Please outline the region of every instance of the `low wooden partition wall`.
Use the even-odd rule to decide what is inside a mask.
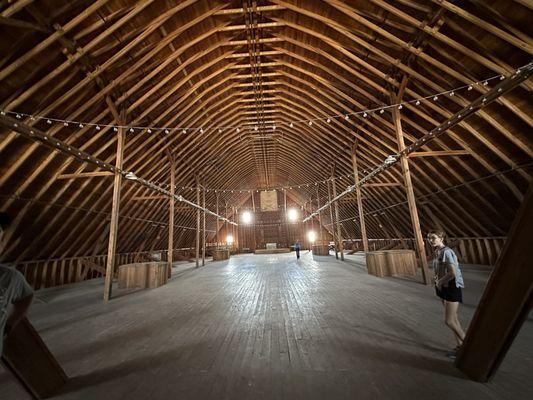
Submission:
[[[401,276],[416,276],[418,265],[414,250],[402,249],[400,250],[388,250],[372,252],[368,252],[366,255],[366,262],[368,273],[379,277],[400,275]]]
[[[105,267],[107,259],[107,255],[95,255],[93,256],[74,257],[68,258],[43,260],[33,261],[27,261],[12,263],[25,277],[30,285],[35,290],[79,282],[90,279],[99,278],[105,275]],[[116,255],[116,266],[141,261],[149,261],[154,253],[159,253],[161,257],[161,261],[167,261],[167,249],[163,250],[156,250],[149,252],[143,252],[121,253]],[[195,248],[180,248],[178,249],[173,249],[173,258],[175,261],[194,257],[193,252]]]
[[[460,263],[487,265],[494,265],[504,245],[506,237],[452,237],[448,239],[448,245],[455,251],[458,256]],[[369,245],[370,251],[377,251],[381,249],[403,248],[414,249],[414,242],[412,238],[401,239],[393,238],[387,239],[369,239]],[[344,245],[347,250],[363,251],[363,245],[361,239],[344,239]]]
[[[167,262],[146,262],[144,263],[136,263],[120,265],[118,271],[118,285],[119,289],[126,289],[139,288],[143,289],[148,288],[156,288],[167,283]]]
[[[329,246],[325,245],[313,245],[312,248],[313,255],[322,256],[328,256],[329,254]]]

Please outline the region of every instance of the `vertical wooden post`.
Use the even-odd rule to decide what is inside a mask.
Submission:
[[[352,148],[352,159],[354,178],[356,189],[357,202],[359,217],[361,236],[362,236],[363,248],[365,253],[369,251],[368,240],[366,232],[366,227],[364,217],[364,210],[362,202],[361,189],[358,185],[359,183],[357,162],[356,153],[357,145],[357,141]]]
[[[340,226],[340,222],[338,205],[338,201],[336,201],[334,205],[335,206],[335,210],[336,226],[337,231],[338,249],[340,253],[341,260],[344,261],[343,244],[342,234]],[[332,185],[333,197],[336,197],[337,194],[336,189],[336,182],[334,176],[335,171],[335,167],[333,164],[331,172],[332,178]]]
[[[409,168],[408,157],[404,155],[400,159],[407,197],[410,214],[414,232],[415,242],[422,268],[422,273],[423,281],[427,286],[431,283],[426,252],[420,226],[420,224],[413,187]],[[400,113],[397,107],[392,107],[392,114],[395,127],[399,151],[403,151],[405,147],[403,132]],[[392,102],[400,102],[408,79],[404,77],[397,97],[392,94],[391,95]]]
[[[337,260],[338,258],[338,248],[335,230],[333,215],[333,208],[331,204],[331,203],[329,205],[330,216],[331,226],[331,231],[333,239],[334,245],[335,256]],[[328,193],[328,202],[330,202],[331,202],[331,194],[329,179],[327,183]],[[329,245],[328,243],[328,247],[329,249]]]
[[[289,235],[288,217],[287,212],[287,190],[286,187],[283,191],[284,195],[284,215],[285,227],[286,239],[288,248],[290,248],[291,245]]]
[[[216,212],[217,216],[216,223],[216,248],[218,251],[219,247],[219,216],[218,218],[219,212],[219,194],[220,193],[216,192]]]
[[[241,248],[240,249],[240,244],[239,235],[238,226],[232,225],[234,234],[234,241],[237,252],[240,252]],[[237,207],[234,206],[233,209],[233,221],[235,222],[237,219]]]
[[[124,126],[126,118],[125,109],[121,113],[120,118],[115,118],[120,126],[117,136],[116,168],[115,172],[112,202],[112,207],[109,234],[106,269],[106,273],[104,285],[104,301],[110,301],[112,294],[112,287],[115,265],[116,247],[118,231],[120,197],[122,181],[122,174],[117,170],[122,170],[123,162],[123,155],[125,140],[125,129],[121,126]]]
[[[254,196],[254,192],[252,189],[251,196],[252,200],[253,218],[252,225],[251,225],[253,232],[253,239],[254,253],[255,251],[257,246],[256,239],[256,212]]]
[[[172,196],[169,201],[169,221],[168,244],[168,249],[167,260],[168,264],[167,277],[171,278],[173,259],[174,235],[174,225],[175,203],[174,194],[175,196],[175,166],[174,157],[169,154],[170,170],[170,192]]]
[[[205,209],[206,203],[206,197],[205,192],[206,194],[205,185],[205,180],[204,182],[204,186],[202,186],[202,206],[204,209],[202,213],[202,266],[205,266],[206,244],[206,213]]]
[[[198,208],[196,211],[196,229],[195,252],[195,259],[197,269],[199,267],[200,245],[200,211]],[[198,174],[195,174],[196,192],[196,203],[200,205],[200,192],[199,179]]]
[[[226,239],[225,240],[227,250],[228,248],[227,237],[229,233],[228,224],[228,222],[226,221],[224,222]],[[225,201],[225,216],[229,221],[228,205],[227,201]]]
[[[484,382],[494,375],[523,324],[527,319],[533,306],[533,269],[531,263],[530,251],[533,234],[533,183],[529,189],[511,227],[504,247],[492,272],[469,328],[455,364],[462,371],[474,380]]]
[[[319,222],[320,234],[320,238],[321,246],[324,246],[323,237],[323,229],[321,216],[320,211],[318,215]],[[317,201],[317,208],[320,209],[320,205],[319,188],[319,182],[316,187]]]

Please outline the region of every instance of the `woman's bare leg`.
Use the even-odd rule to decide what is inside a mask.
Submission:
[[[459,346],[462,345],[464,338],[465,334],[462,328],[458,319],[457,313],[459,305],[459,302],[454,302],[444,301],[445,313],[445,322],[447,326],[451,329],[454,334],[456,341]]]

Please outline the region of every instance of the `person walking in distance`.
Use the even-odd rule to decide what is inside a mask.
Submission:
[[[297,239],[295,244],[294,246],[296,253],[297,259],[301,258],[300,257],[300,255],[301,245],[299,239]]]

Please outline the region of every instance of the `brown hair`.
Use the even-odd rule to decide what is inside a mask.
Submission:
[[[446,234],[443,230],[439,230],[438,229],[434,230],[430,230],[428,233],[428,237],[431,234],[433,234],[443,239],[443,241],[446,240]]]

